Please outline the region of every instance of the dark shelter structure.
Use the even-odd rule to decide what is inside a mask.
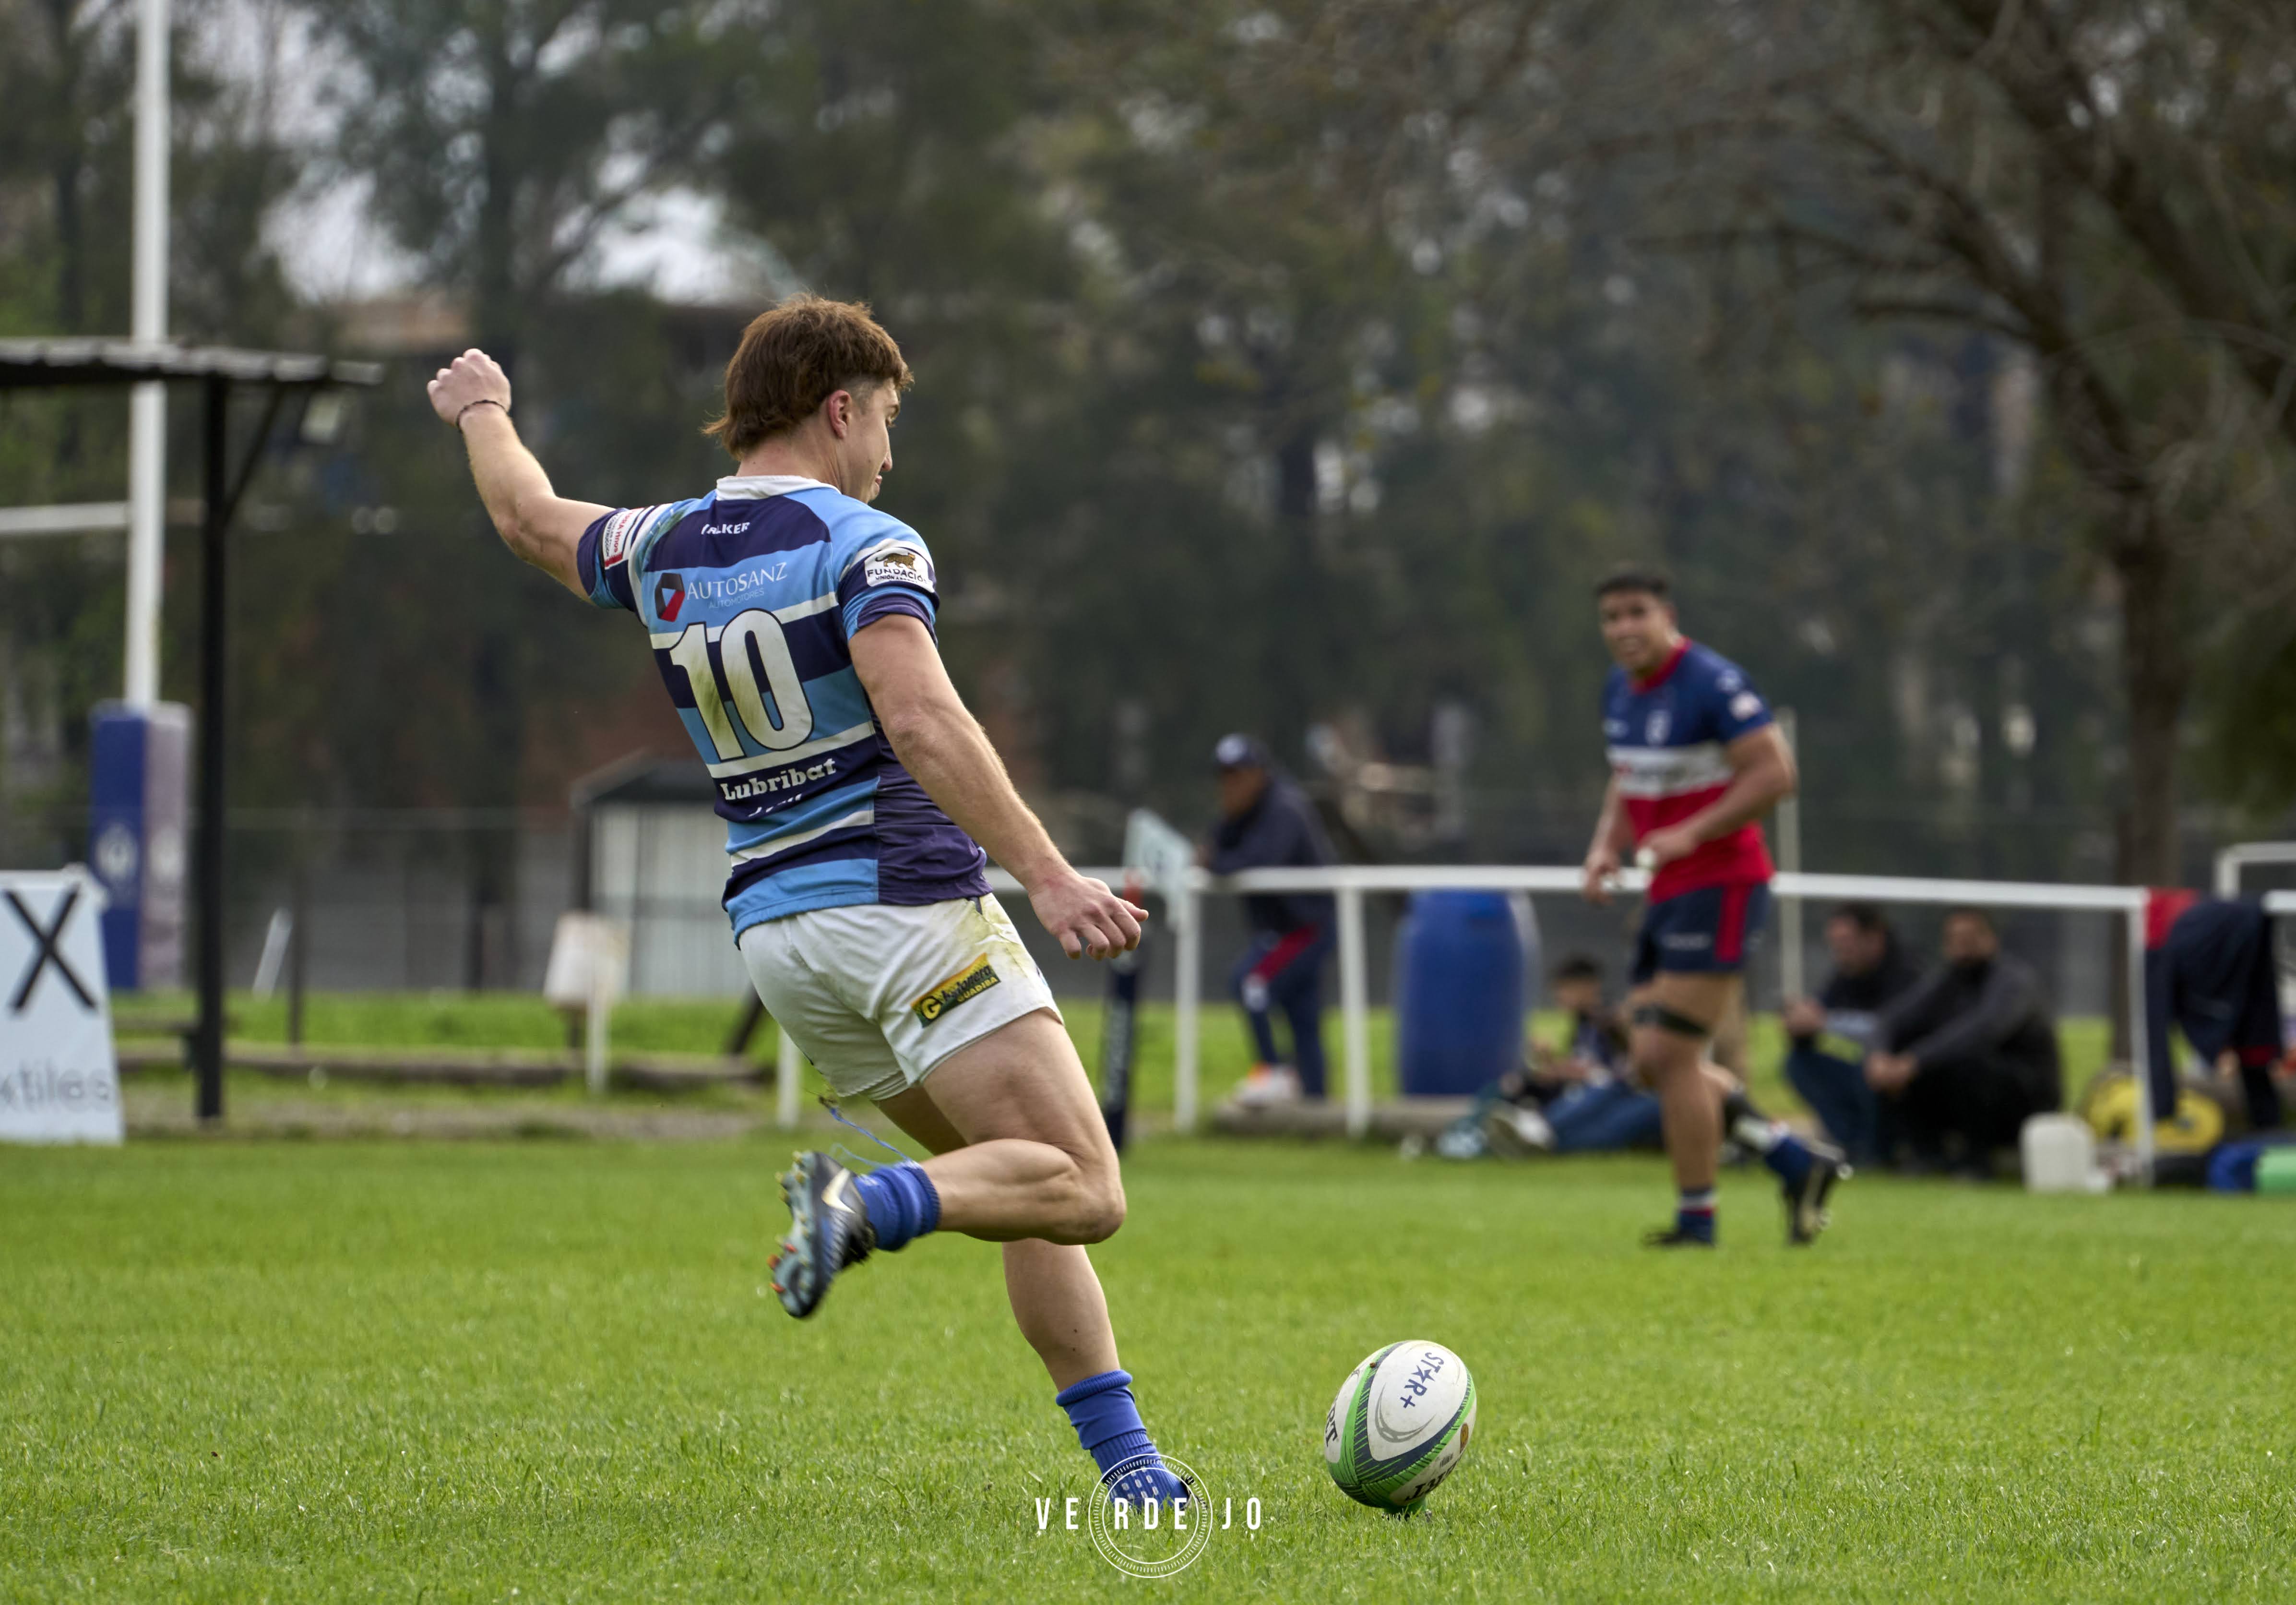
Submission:
[[[378,364],[336,361],[322,356],[101,339],[0,340],[0,391],[96,386],[125,386],[152,380],[198,383],[202,401],[203,513],[201,521],[201,691],[196,811],[195,883],[198,1017],[190,1045],[200,1119],[218,1121],[223,1111],[226,743],[218,737],[227,720],[226,652],[229,525],[288,398],[294,396],[299,412],[322,389],[379,385],[383,372]],[[255,391],[263,404],[259,420],[235,462],[230,449],[230,403],[240,388]]]

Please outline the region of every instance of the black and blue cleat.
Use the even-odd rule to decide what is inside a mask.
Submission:
[[[791,1227],[769,1264],[775,1276],[772,1287],[790,1315],[801,1319],[811,1315],[819,1306],[837,1272],[867,1257],[875,1246],[875,1235],[850,1172],[824,1153],[800,1153],[791,1169],[781,1177],[781,1188],[791,1213]]]
[[[1808,1246],[1831,1223],[1827,1206],[1833,1188],[1855,1173],[1841,1154],[1824,1146],[1812,1144],[1812,1163],[1799,1179],[1783,1182],[1782,1192],[1787,1217],[1787,1241],[1789,1246]]]

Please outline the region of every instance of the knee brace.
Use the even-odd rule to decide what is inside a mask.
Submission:
[[[1652,1002],[1637,1006],[1632,1012],[1631,1022],[1635,1026],[1654,1028],[1669,1033],[1703,1041],[1711,1034],[1710,1027],[1660,1004]]]

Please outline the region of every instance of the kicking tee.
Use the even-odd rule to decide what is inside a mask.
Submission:
[[[938,597],[933,564],[922,539],[906,525],[819,482],[792,475],[722,478],[715,492],[697,499],[615,511],[591,524],[579,541],[577,571],[594,605],[631,610],[646,624],[659,672],[714,783],[716,811],[726,819],[729,874],[723,899],[736,938],[751,925],[807,910],[872,903],[918,905],[988,894],[985,853],[926,795],[886,741],[851,661],[850,638],[877,619],[905,613],[934,628]]]
[[[1685,640],[1662,667],[1640,681],[1613,666],[1603,698],[1608,758],[1636,840],[1697,814],[1726,792],[1733,778],[1724,749],[1739,737],[1773,722],[1769,709],[1736,665],[1704,647]],[[1756,885],[1768,881],[1774,869],[1760,829],[1751,822],[1658,869],[1647,893],[1652,902],[1709,886]]]

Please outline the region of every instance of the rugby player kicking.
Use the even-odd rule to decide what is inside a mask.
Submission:
[[[1631,974],[1630,1057],[1635,1074],[1660,1100],[1663,1138],[1680,1196],[1675,1225],[1647,1235],[1651,1247],[1712,1247],[1716,1241],[1716,1178],[1724,1132],[1757,1151],[1782,1182],[1790,1245],[1809,1244],[1828,1222],[1826,1205],[1833,1188],[1851,1173],[1837,1152],[1802,1140],[1755,1108],[1735,1078],[1707,1057],[1707,1043],[1742,994],[1744,965],[1767,920],[1772,866],[1757,820],[1796,788],[1794,762],[1763,700],[1735,665],[1681,636],[1666,578],[1652,569],[1625,568],[1604,578],[1595,592],[1602,633],[1615,663],[1604,690],[1603,722],[1611,776],[1582,874],[1586,897],[1603,904],[1628,851],[1652,873]]]
[[[808,1152],[781,1181],[792,1223],[775,1259],[776,1293],[791,1316],[812,1315],[840,1271],[940,1228],[1000,1243],[1012,1310],[1102,1476],[1133,1500],[1183,1494],[1144,1428],[1086,1247],[1116,1232],[1126,1214],[1118,1157],[1046,981],[986,881],[984,847],[1026,888],[1034,913],[1070,956],[1103,957],[1135,947],[1145,912],[1070,867],[1013,786],[997,754],[952,687],[937,650],[935,567],[917,532],[870,506],[892,463],[888,435],[912,374],[895,342],[862,307],[799,295],[751,322],[726,372],[724,415],[708,427],[738,465],[710,493],[663,505],[618,509],[559,498],[515,431],[504,372],[477,350],[443,367],[428,389],[437,414],[461,432],[485,508],[511,551],[598,607],[634,612],[645,626],[669,696],[712,776],[732,860],[724,899],[734,936],[762,1001],[840,1096],[868,1098],[933,1156],[862,1172]]]

